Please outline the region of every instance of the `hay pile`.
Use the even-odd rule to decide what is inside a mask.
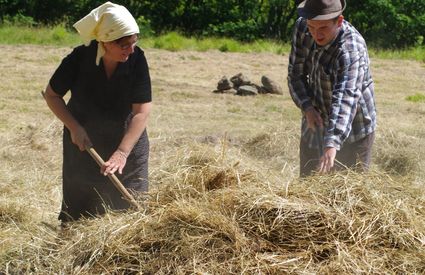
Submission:
[[[267,182],[254,172],[246,171],[237,164],[222,160],[222,156],[213,151],[193,151],[156,178],[158,188],[150,193],[150,199],[146,201],[147,209],[139,212],[109,213],[101,218],[82,221],[74,224],[67,230],[59,234],[45,230],[34,232],[33,242],[14,251],[9,251],[8,263],[1,263],[8,273],[121,274],[247,274],[316,273],[324,274],[373,273],[381,274],[396,273],[425,274],[425,193],[422,186],[414,186],[402,178],[394,179],[386,175],[374,173],[363,175],[350,173],[322,176],[291,183],[287,188],[278,183]]]

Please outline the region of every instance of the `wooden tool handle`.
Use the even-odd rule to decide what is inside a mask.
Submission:
[[[108,174],[108,177],[110,180],[114,185],[120,192],[129,203],[138,209],[140,209],[139,205],[134,198],[123,185],[120,181],[115,175],[116,174]],[[86,147],[86,150],[97,163],[100,167],[104,165],[105,162],[95,150],[93,147]]]

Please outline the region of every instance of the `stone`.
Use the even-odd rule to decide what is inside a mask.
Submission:
[[[261,79],[261,81],[265,90],[269,93],[273,94],[277,94],[282,95],[283,93],[283,91],[281,87],[274,81],[267,77],[268,76],[263,75]]]
[[[217,93],[230,94],[235,94],[236,92],[237,91],[233,88],[229,88],[231,89],[219,90],[214,90],[213,93]]]
[[[226,76],[223,76],[220,80],[217,85],[217,90],[228,90],[232,88],[231,83],[227,78]]]
[[[258,94],[267,94],[268,92],[264,87],[256,84],[251,84],[254,85],[255,85],[256,89],[257,87]]]
[[[241,86],[243,85],[247,85],[251,83],[249,79],[244,75],[242,73],[238,73],[240,74],[234,75],[234,76],[230,78],[230,80],[233,84],[233,85],[236,89]]]
[[[258,94],[258,91],[256,87],[251,85],[241,85],[237,90],[237,91],[236,95],[245,96],[253,96]]]

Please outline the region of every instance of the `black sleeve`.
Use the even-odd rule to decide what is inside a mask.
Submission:
[[[133,82],[131,95],[131,103],[144,103],[151,102],[152,100],[151,82],[150,77],[147,61],[144,54],[142,50],[138,50],[140,51],[137,57],[135,67],[133,78]]]
[[[64,58],[59,66],[54,73],[49,82],[49,83],[52,88],[54,92],[62,96],[64,96],[71,88],[75,80],[78,73],[78,66],[81,53],[81,47],[77,47],[69,54]]]

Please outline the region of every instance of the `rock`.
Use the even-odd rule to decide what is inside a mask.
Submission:
[[[217,90],[228,90],[232,88],[231,83],[227,78],[226,76],[223,76],[219,82],[218,82],[217,86]]]
[[[261,81],[265,90],[269,93],[282,95],[283,93],[282,88],[275,82],[266,76],[263,75],[261,79]]]
[[[233,84],[233,85],[236,89],[241,86],[243,85],[247,85],[251,83],[249,79],[241,73],[238,74],[230,78],[230,80]]]
[[[237,91],[236,95],[245,96],[250,96],[257,95],[258,93],[258,91],[256,87],[255,86],[247,85],[241,85],[237,90]]]
[[[233,88],[229,88],[231,89],[219,90],[214,90],[213,93],[218,93],[231,94],[235,94],[236,92],[237,91]]]
[[[268,92],[264,87],[256,84],[252,84],[252,85],[256,85],[254,86],[256,87],[259,94],[267,94]]]

